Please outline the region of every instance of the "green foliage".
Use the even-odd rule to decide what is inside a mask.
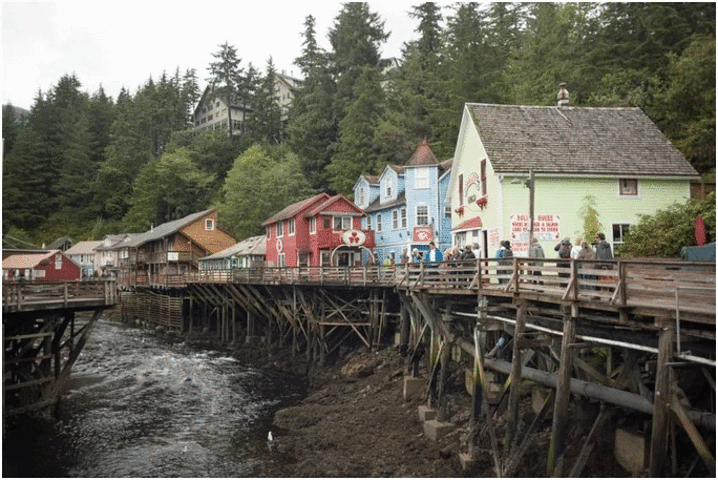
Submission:
[[[595,207],[596,202],[596,198],[591,195],[585,196],[583,205],[579,213],[584,218],[584,225],[582,234],[582,238],[587,240],[594,239],[597,233],[602,231],[603,227],[599,220],[599,214]]]
[[[302,173],[299,161],[296,155],[282,148],[257,145],[250,148],[236,159],[223,187],[223,199],[217,206],[219,217],[222,223],[233,230],[237,238],[242,239],[263,233],[262,222],[288,205],[310,196],[312,192]]]
[[[211,199],[214,176],[200,170],[192,160],[190,152],[184,148],[180,148],[171,153],[167,153],[145,165],[141,170],[133,183],[133,194],[131,198],[131,207],[123,220],[126,231],[143,231],[148,229],[151,224],[158,225],[205,209]]]
[[[681,247],[696,245],[695,232],[695,224],[697,216],[702,216],[705,226],[707,241],[716,241],[716,193],[712,193],[703,200],[692,200],[684,204],[677,204],[662,210],[657,211],[653,216],[642,215],[639,222],[629,230],[621,247],[621,256],[644,257],[675,258],[680,256]]]

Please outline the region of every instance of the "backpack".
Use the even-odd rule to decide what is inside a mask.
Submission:
[[[561,246],[559,252],[559,257],[567,259],[570,258],[571,249],[571,245],[569,244],[561,244]]]

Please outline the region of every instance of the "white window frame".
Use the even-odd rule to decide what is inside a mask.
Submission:
[[[316,216],[315,218],[314,216],[309,218],[309,233],[311,234],[315,234],[316,232]]]
[[[210,218],[206,218],[208,219],[205,219],[205,230],[208,231],[213,231],[215,228],[215,224],[214,219]]]
[[[429,179],[430,178],[429,171],[429,167],[418,167],[414,169],[415,189],[426,189],[430,188],[430,184]]]
[[[376,218],[376,230],[377,232],[381,232],[382,230],[382,215],[381,213],[377,213]]]
[[[392,228],[395,230],[399,228],[399,217],[398,212],[396,209],[392,211]]]
[[[614,257],[618,256],[617,251],[620,255],[620,246],[624,243],[624,239],[627,232],[632,228],[632,224],[628,223],[613,223],[611,226],[611,243],[612,250]],[[620,238],[616,240],[615,232],[617,226],[620,231]]]
[[[358,190],[357,197],[357,205],[363,205],[365,201],[365,190],[364,186],[360,186]]]
[[[62,254],[58,253],[55,256],[55,270],[62,270]]]
[[[294,236],[295,234],[295,220],[294,218],[290,218],[287,222],[288,223],[287,228],[287,232],[288,236]]]
[[[282,238],[283,236],[283,222],[281,221],[276,224],[276,237],[278,238]]]
[[[351,216],[343,215],[334,215],[332,220],[333,230],[336,231],[351,230],[353,223],[351,220]]]
[[[416,226],[429,226],[429,209],[428,205],[424,204],[420,204],[416,206],[415,212],[415,216]],[[420,215],[425,216],[426,220],[424,224],[420,220]],[[425,209],[425,214],[420,213],[420,209],[423,210]]]
[[[640,198],[640,187],[638,179],[634,178],[618,178],[618,196],[621,198]],[[628,189],[626,183],[627,182],[635,183],[635,190],[632,188]],[[635,193],[630,193],[633,191]]]
[[[388,198],[392,198],[393,181],[393,177],[390,176],[386,178],[385,185],[385,196]]]
[[[401,226],[401,228],[407,228],[407,212],[406,207],[402,207],[400,210]]]

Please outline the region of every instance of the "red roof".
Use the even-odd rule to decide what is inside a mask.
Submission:
[[[310,217],[318,214],[323,211],[327,211],[328,207],[337,202],[338,201],[343,200],[347,204],[355,208],[358,213],[365,213],[352,202],[342,195],[338,194],[334,196],[327,199],[308,212],[307,211],[306,217]]]
[[[452,231],[469,230],[480,228],[482,228],[483,225],[480,217],[476,217],[465,221],[460,224],[452,229]]]
[[[437,165],[440,163],[437,159],[426,139],[424,139],[412,156],[406,164],[406,166],[422,166]]]
[[[60,253],[60,250],[52,250],[52,251],[35,254],[18,254],[9,256],[3,260],[2,267],[4,269],[31,269],[36,267],[43,261],[54,256],[55,254]]]
[[[282,210],[269,218],[262,223],[262,226],[266,226],[287,219],[296,217],[297,214],[323,200],[329,199],[331,197],[325,192],[293,204],[286,207]]]

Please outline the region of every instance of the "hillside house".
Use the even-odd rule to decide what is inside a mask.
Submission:
[[[11,255],[4,259],[2,264],[4,280],[14,281],[22,280],[26,281],[41,282],[73,281],[81,279],[81,267],[60,250],[47,251],[47,252]]]
[[[388,256],[399,263],[405,250],[408,256],[415,249],[425,252],[429,250],[429,242],[434,241],[440,251],[451,247],[451,215],[445,204],[447,190],[451,173],[452,160],[439,162],[427,142],[423,141],[405,165],[388,165],[379,177],[362,175],[354,186],[354,196],[356,204],[366,212],[367,216],[362,227],[375,230],[375,253],[380,262]]]
[[[247,238],[228,248],[212,255],[199,259],[199,271],[214,270],[246,269],[264,266],[265,262],[266,242],[265,236],[261,235]]]
[[[584,108],[568,106],[568,93],[562,84],[558,106],[536,106],[465,104],[447,198],[452,207],[453,242],[458,245],[473,243],[478,245],[483,256],[493,256],[502,240],[511,240],[515,256],[526,256],[528,251],[530,192],[532,187],[534,199],[534,231],[548,257],[555,257],[554,247],[562,237],[582,237],[586,208],[595,209],[601,229],[615,252],[619,253],[624,234],[639,220],[639,214],[651,214],[676,202],[682,203],[690,199],[690,182],[698,178],[698,173],[639,108]],[[527,180],[532,172],[533,184]]]
[[[101,241],[80,241],[67,250],[65,254],[76,263],[79,264],[82,270],[82,277],[87,278],[92,277],[98,269],[98,256],[95,249],[104,243]]]
[[[132,234],[119,234],[115,235],[106,235],[101,242],[101,244],[95,247],[97,266],[99,275],[105,277],[109,276],[114,277],[118,276],[120,246],[131,239]]]
[[[262,223],[266,230],[266,258],[268,266],[288,267],[305,266],[325,266],[332,265],[347,266],[361,263],[362,252],[370,252],[374,247],[374,236],[373,231],[361,228],[361,218],[366,214],[347,198],[341,195],[329,196],[326,192],[290,205]]]
[[[203,129],[204,128],[228,130],[229,122],[229,112],[225,99],[218,97],[213,98],[211,89],[207,86],[193,114],[193,121],[195,128]],[[292,103],[295,92],[300,87],[301,81],[283,73],[275,73],[275,98],[282,112],[282,118],[286,119],[288,110]],[[231,110],[233,129],[233,135],[241,135],[247,132],[246,122],[253,110],[247,105],[233,104]]]
[[[172,283],[172,279],[183,273],[198,270],[199,259],[223,250],[236,243],[232,234],[218,226],[216,209],[211,209],[192,214],[175,221],[167,222],[141,234],[132,234],[128,239],[113,247],[118,250],[120,282],[126,281],[135,284],[155,284],[166,285]]]

